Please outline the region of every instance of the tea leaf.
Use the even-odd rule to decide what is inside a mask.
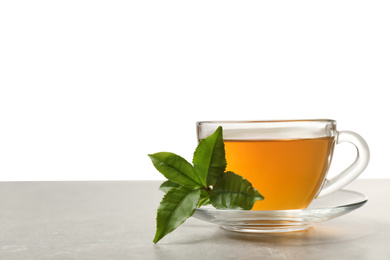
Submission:
[[[178,188],[182,186],[181,185],[171,181],[168,180],[164,182],[160,185],[159,189],[165,193],[167,193],[170,189],[174,188]]]
[[[232,172],[225,172],[217,181],[212,191],[210,196],[210,200],[213,206],[218,209],[239,209],[250,210],[253,206],[255,202],[259,200],[263,200],[265,198],[254,188],[253,188],[250,182],[238,175]]]
[[[161,202],[157,212],[157,228],[155,236],[153,242],[156,243],[166,235],[170,233],[180,225],[187,219],[193,215],[197,206],[199,202],[200,196],[200,189],[191,190],[185,187],[178,188],[173,188],[167,192]]]
[[[157,229],[153,242],[156,243],[166,235],[173,231],[187,219],[194,214],[196,207],[200,207],[206,205],[211,204],[218,209],[243,209],[248,210],[252,208],[255,201],[264,199],[259,192],[253,188],[250,182],[231,172],[224,173],[226,166],[225,151],[222,136],[222,127],[219,127],[214,133],[201,141],[194,153],[193,163],[194,167],[191,164],[181,157],[172,153],[166,152],[157,153],[149,155],[156,169],[165,176],[168,180],[160,185],[160,189],[166,193],[160,204],[157,213]]]
[[[192,165],[183,158],[173,153],[167,152],[159,152],[161,153],[150,154],[149,157],[151,158],[152,162],[157,170],[161,173],[169,180],[178,184],[189,187],[194,188],[202,187],[202,185]]]
[[[193,162],[194,168],[200,179],[203,186],[208,187],[216,182],[217,178],[223,174],[226,168],[226,164],[224,144],[222,136],[222,127],[218,127],[216,131],[211,135],[206,138],[201,140],[194,153]]]

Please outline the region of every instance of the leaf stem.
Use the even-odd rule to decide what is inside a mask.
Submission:
[[[205,190],[209,195],[211,194],[212,190],[210,187],[202,187],[201,189]]]

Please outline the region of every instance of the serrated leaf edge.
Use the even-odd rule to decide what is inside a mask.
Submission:
[[[199,203],[200,197],[200,189],[194,189],[192,190],[185,187],[181,187],[179,188],[173,188],[166,193],[160,203],[160,205],[162,204],[166,196],[173,190],[177,189],[184,188],[188,190],[188,192],[185,196],[176,207],[175,209],[170,216],[167,222],[168,224],[170,220],[171,220],[175,213],[183,202],[192,192],[197,191],[199,192],[198,199],[196,203],[195,202],[195,206],[188,217],[181,222],[180,223],[179,225],[172,230],[162,236],[161,235],[167,226],[165,226],[163,230],[160,233],[161,238],[160,236],[157,240],[157,229],[156,232],[153,242],[156,243],[162,239],[164,237],[175,230],[178,227],[182,224],[189,218],[193,215]],[[158,213],[160,209],[160,207],[159,207],[157,212],[156,223],[158,220]]]
[[[194,169],[197,173],[197,177],[198,176],[201,183],[206,187],[210,185],[214,185],[214,183],[209,183],[209,174],[211,166],[210,163],[212,161],[215,149],[216,149],[216,143],[213,145],[211,154],[213,154],[208,162],[208,167],[206,175],[206,183],[202,183],[199,176],[198,171],[197,172],[198,167],[197,168],[194,162],[195,156],[202,142],[204,142],[209,136],[205,138],[199,141],[199,143],[195,150],[193,154],[193,158],[192,162],[194,166]],[[222,139],[223,139],[222,135],[223,131],[222,126],[218,126],[218,127],[210,136],[214,135],[218,130],[221,134]],[[224,168],[221,172],[221,176],[222,175],[226,168],[227,164],[226,159],[226,154],[224,149]],[[217,138],[218,140],[218,135]]]
[[[258,190],[252,186],[251,182],[244,178],[242,176],[230,171],[228,171],[223,174],[233,174],[236,176],[240,177],[243,182],[246,182],[250,185],[245,189],[247,190],[251,190],[251,188],[254,192],[254,196],[249,195],[248,193],[244,193],[240,191],[239,192],[225,191],[215,191],[213,188],[210,195],[210,201],[213,206],[214,207],[218,209],[229,209],[225,207],[223,208],[222,208],[217,205],[214,204],[212,199],[213,195],[223,194],[224,193],[235,194],[239,194],[244,196],[245,197],[254,198],[254,202],[264,200],[264,196],[260,194]],[[237,206],[243,210],[251,210],[249,209],[245,209],[242,207],[238,205]],[[216,183],[223,177],[221,176],[217,181]],[[240,183],[236,183],[237,185]],[[253,206],[252,204],[252,206],[251,209]]]
[[[153,164],[158,171],[169,180],[178,184],[183,185],[181,186],[186,186],[190,188],[198,188],[203,187],[199,178],[199,177],[192,164],[190,163],[184,158],[174,153],[170,152],[157,152],[159,153],[149,154],[148,155],[148,156],[152,161]],[[179,170],[174,167],[171,166],[156,158],[155,155],[161,153],[168,153],[175,156],[179,157],[179,158],[184,160],[193,170],[197,179],[197,180],[192,179],[191,177],[184,173],[179,171]],[[169,167],[179,172],[188,179],[196,184],[197,185],[194,185],[188,186],[170,179],[156,167],[155,162],[157,161],[163,163],[168,167]]]

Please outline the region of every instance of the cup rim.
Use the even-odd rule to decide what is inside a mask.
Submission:
[[[302,120],[275,120],[253,121],[200,121],[196,124],[198,140],[202,139],[212,134],[219,126],[223,126],[223,135],[224,140],[265,140],[288,139],[317,138],[322,137],[335,136],[337,133],[336,127],[337,125],[335,120],[327,119],[306,119]]]
[[[301,123],[299,122],[306,123],[311,123],[309,122],[318,123],[328,123],[335,124],[337,120],[329,119],[277,119],[275,120],[215,120],[197,121],[196,123],[197,125],[206,124],[242,124],[240,123],[248,124],[252,124],[271,123]]]

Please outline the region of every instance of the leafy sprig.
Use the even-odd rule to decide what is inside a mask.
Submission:
[[[173,153],[167,152],[162,152],[148,155],[157,170],[165,176],[168,180],[161,184],[160,189],[166,193],[161,202],[157,211],[157,227],[155,236],[153,242],[156,243],[179,226],[186,220],[194,214],[196,208],[210,204],[218,209],[235,209],[250,210],[256,201],[265,199],[252,185],[249,181],[230,171],[225,172],[227,163],[225,157],[225,151],[222,133],[222,127],[218,127],[214,133],[206,138],[200,141],[194,153],[192,165],[183,158]]]

